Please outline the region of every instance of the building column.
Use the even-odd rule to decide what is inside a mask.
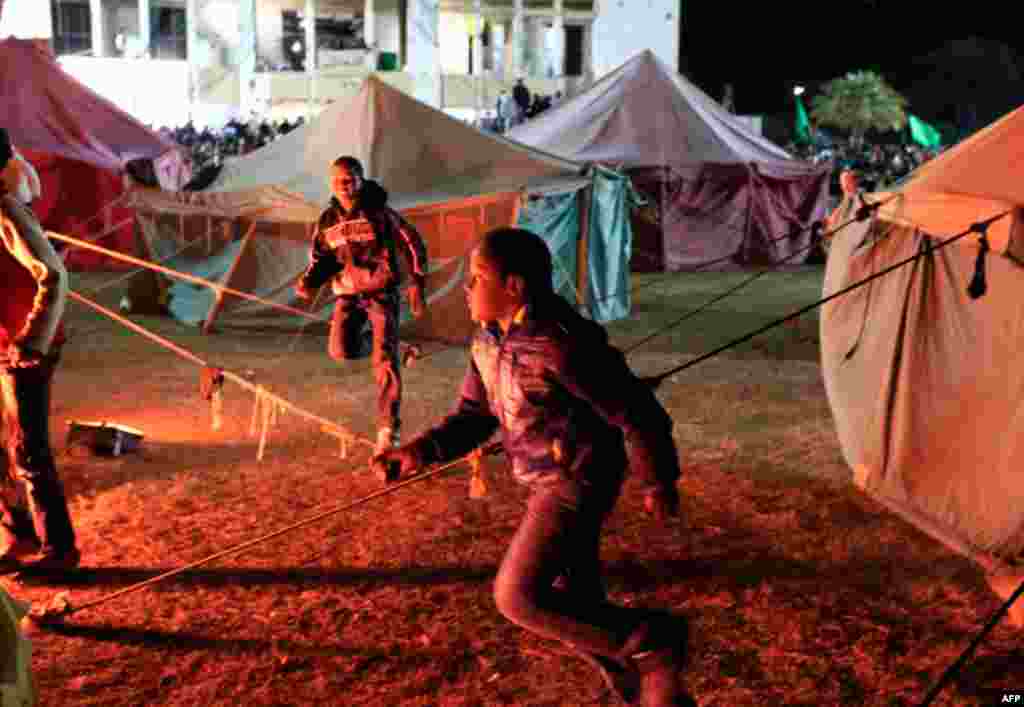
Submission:
[[[317,4],[316,0],[305,0],[305,10],[304,8],[305,32],[306,62],[305,67],[307,72],[312,73],[317,67],[316,20]]]
[[[538,16],[527,16],[524,25],[525,44],[523,58],[523,67],[521,72],[528,76],[537,77],[543,76],[544,72],[545,44],[544,38],[545,32],[544,22],[546,18]]]
[[[524,0],[514,0],[514,12],[510,30],[507,40],[511,48],[509,59],[509,77],[515,79],[524,72],[523,52],[525,35],[524,31],[525,27]]]
[[[305,0],[304,21],[306,57],[305,62],[305,71],[307,79],[307,119],[311,119],[313,115],[313,106],[317,98],[316,74],[317,62],[316,11],[317,0]]]
[[[583,47],[582,68],[583,89],[588,87],[595,81],[593,44],[594,38],[593,25],[593,21],[589,20],[583,24],[583,34],[582,43]]]
[[[256,110],[255,99],[255,77],[257,54],[257,5],[256,0],[239,0],[238,12],[239,36],[239,74],[240,106],[242,115],[248,117],[251,111]]]
[[[186,0],[186,57],[189,73],[189,89],[190,101],[193,111],[200,98],[199,71],[198,63],[198,0]]]
[[[150,0],[138,0],[139,28],[139,38],[145,57],[152,58],[151,43],[151,7]]]
[[[90,9],[92,52],[94,57],[101,57],[106,56],[105,20],[103,4],[102,0],[90,0]]]
[[[368,48],[375,49],[377,40],[376,23],[375,0],[364,0],[363,27],[364,42]]]
[[[483,74],[485,64],[484,57],[483,34],[484,34],[482,10],[482,0],[474,0],[472,24],[473,28],[472,39],[472,74],[478,77]]]
[[[565,69],[565,48],[566,44],[565,29],[564,0],[554,0],[554,7],[555,15],[553,19],[553,26],[552,30],[553,38],[553,51],[554,77],[563,77]]]

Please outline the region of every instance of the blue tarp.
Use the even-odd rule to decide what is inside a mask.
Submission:
[[[639,201],[627,176],[601,168],[596,168],[590,212],[588,242],[588,284],[587,300],[592,318],[600,323],[628,317],[631,309],[630,294],[630,262],[632,247],[632,232],[630,211]]]
[[[576,288],[577,253],[580,225],[579,212],[580,192],[574,192],[544,196],[528,202],[521,211],[518,225],[542,236],[550,249],[553,260],[553,285],[556,292],[570,302],[577,302]]]
[[[638,201],[628,177],[602,168],[595,168],[586,247],[587,259],[585,309],[589,316],[600,323],[628,317],[630,311],[629,280],[629,266],[632,243],[632,232],[629,211]],[[518,225],[541,235],[551,250],[554,262],[554,289],[571,302],[577,302],[577,274],[579,245],[581,192],[574,191],[569,193],[551,194],[530,200],[521,211]]]

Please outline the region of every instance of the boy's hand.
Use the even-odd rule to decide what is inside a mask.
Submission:
[[[678,517],[680,509],[680,498],[675,485],[658,488],[647,492],[644,498],[644,511],[658,521],[664,521],[670,518]]]
[[[416,285],[411,285],[407,291],[407,297],[409,302],[411,313],[416,320],[421,317],[425,310],[425,301],[423,289]]]
[[[371,469],[380,480],[386,483],[397,481],[401,475],[410,473],[418,469],[422,466],[419,456],[410,444],[387,450],[373,456],[371,460]]]
[[[13,343],[7,348],[5,365],[9,368],[30,368],[40,365],[43,359],[43,355],[36,351],[27,347],[23,347],[16,343]]]
[[[294,291],[297,297],[305,302],[313,298],[313,293],[305,287],[301,281],[297,281],[294,287]]]

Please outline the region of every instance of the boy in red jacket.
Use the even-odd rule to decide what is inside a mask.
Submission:
[[[296,285],[296,293],[303,299],[310,299],[319,288],[329,282],[337,297],[329,334],[329,355],[337,361],[364,356],[363,326],[369,321],[372,333],[372,357],[378,389],[377,452],[399,444],[401,375],[399,357],[399,324],[401,272],[398,257],[401,253],[407,261],[412,282],[407,292],[413,317],[421,316],[425,307],[424,289],[427,264],[426,245],[417,230],[387,205],[388,194],[377,182],[365,179],[362,165],[356,157],[342,156],[331,165],[331,187],[334,197],[319,219],[313,240],[310,264]]]

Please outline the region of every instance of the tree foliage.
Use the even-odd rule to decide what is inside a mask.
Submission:
[[[868,130],[873,129],[881,132],[899,130],[906,125],[907,118],[905,110],[907,100],[893,89],[878,73],[865,70],[850,73],[830,81],[824,85],[820,94],[814,97],[812,104],[812,118],[818,125],[829,125],[849,132],[853,138],[859,140]]]

